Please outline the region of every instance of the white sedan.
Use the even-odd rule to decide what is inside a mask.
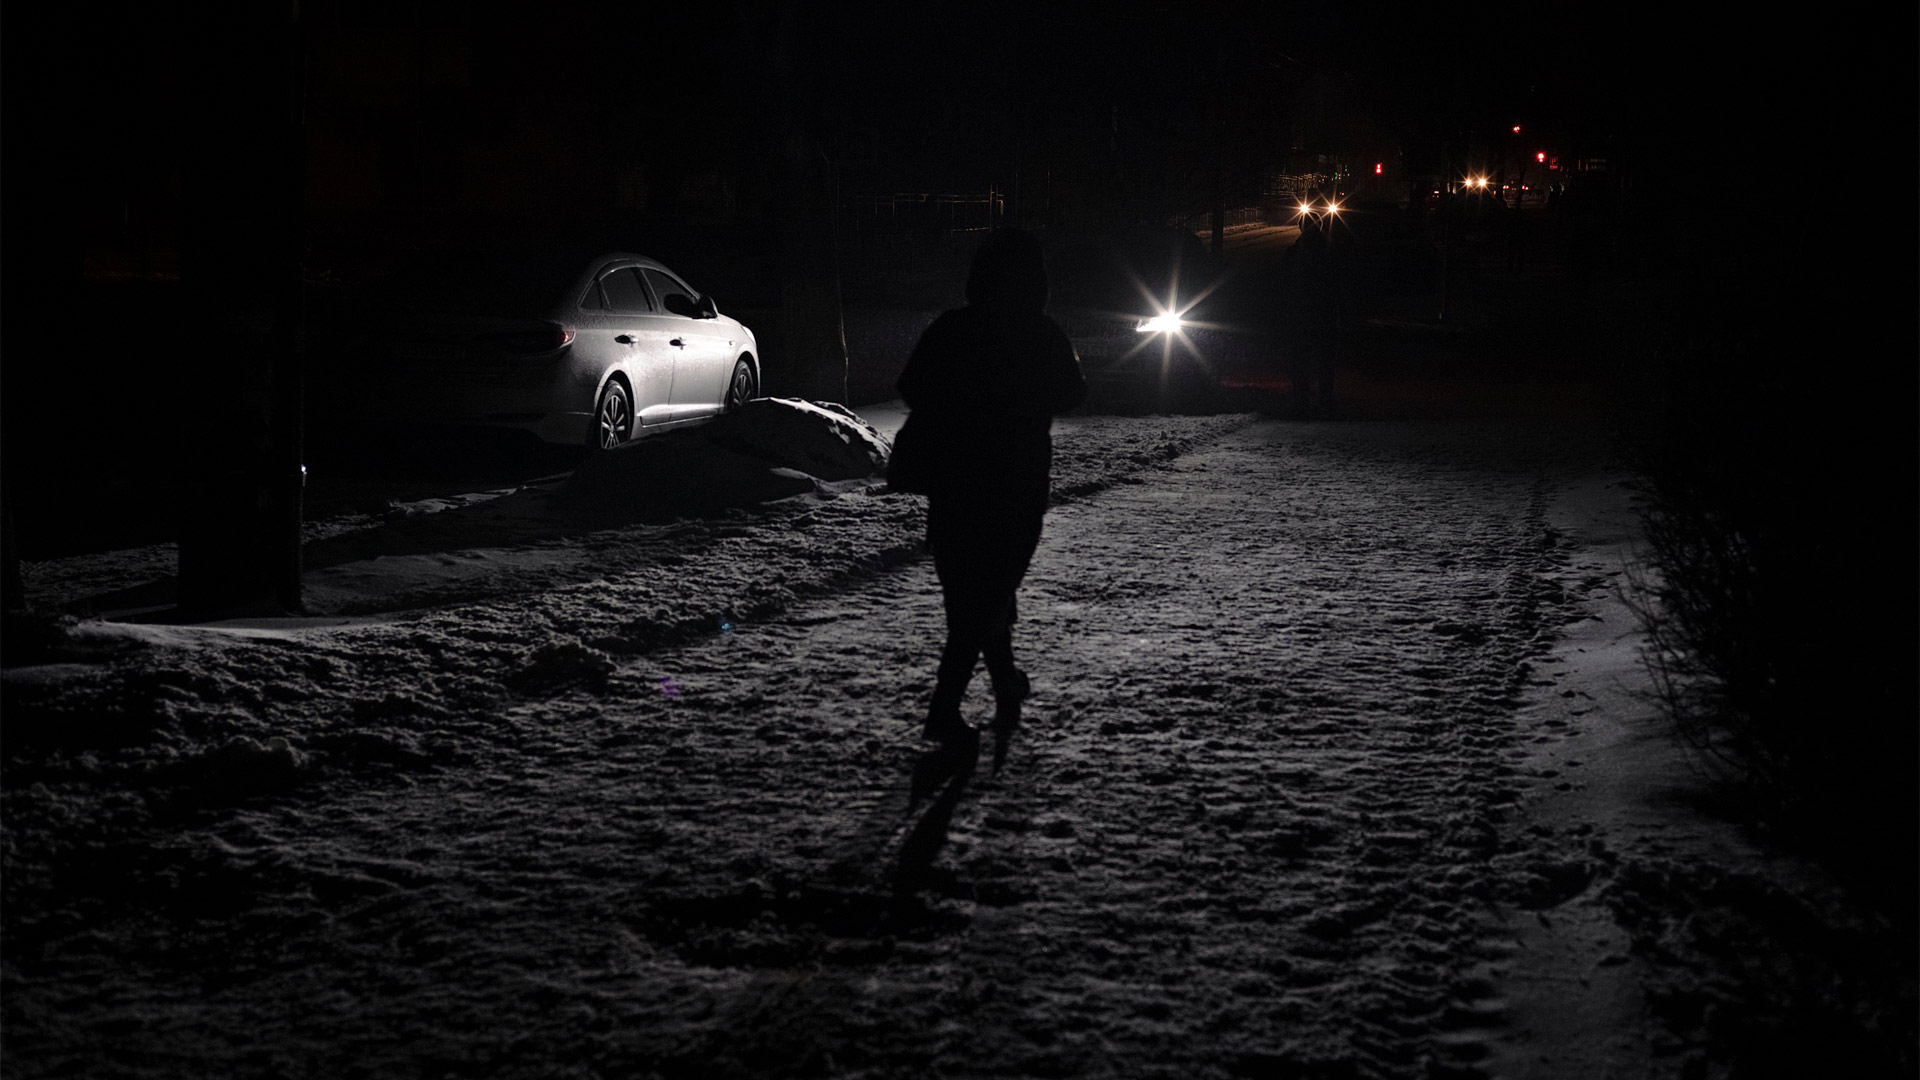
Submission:
[[[353,350],[369,367],[351,376],[351,411],[391,418],[524,429],[547,441],[611,448],[640,435],[708,420],[757,396],[762,381],[756,336],[673,271],[646,256],[616,252],[585,259],[552,255],[460,257],[418,266],[383,284],[369,335]]]

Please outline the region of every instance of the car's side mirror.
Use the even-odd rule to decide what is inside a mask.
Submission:
[[[711,296],[701,296],[697,302],[695,318],[717,318],[718,314],[717,308]]]

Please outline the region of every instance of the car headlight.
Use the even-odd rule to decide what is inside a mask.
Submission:
[[[1183,324],[1182,319],[1176,314],[1164,313],[1141,320],[1136,327],[1136,332],[1147,333],[1169,333],[1178,331]]]

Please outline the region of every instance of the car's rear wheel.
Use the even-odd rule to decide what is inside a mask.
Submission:
[[[754,398],[757,389],[752,368],[747,360],[741,359],[736,362],[729,384],[724,404],[725,411],[732,412]]]
[[[630,397],[624,384],[618,379],[610,380],[602,392],[596,409],[593,433],[594,445],[601,449],[610,449],[626,442],[632,437],[634,416]]]

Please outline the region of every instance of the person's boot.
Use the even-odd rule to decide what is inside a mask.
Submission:
[[[1024,671],[1014,668],[1004,680],[996,677],[994,685],[996,700],[996,712],[991,727],[997,733],[1009,732],[1017,726],[1021,716],[1021,703],[1031,695],[1031,680]]]
[[[926,740],[946,744],[960,741],[976,735],[976,730],[963,719],[958,709],[935,708],[929,715],[923,727],[922,736]]]

